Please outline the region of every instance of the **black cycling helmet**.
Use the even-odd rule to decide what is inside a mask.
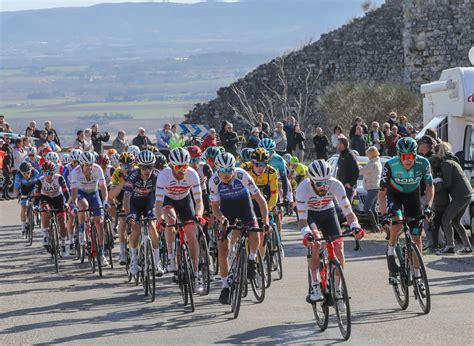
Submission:
[[[33,168],[30,162],[25,161],[21,163],[19,168],[20,172],[24,173],[31,172],[31,171]]]

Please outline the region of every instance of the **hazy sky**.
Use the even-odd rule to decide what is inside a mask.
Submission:
[[[0,11],[11,11],[46,8],[79,6],[88,6],[101,3],[109,3],[132,2],[162,2],[162,0],[130,0],[126,1],[122,0],[104,0],[100,1],[94,0],[0,0]],[[198,0],[170,0],[170,2],[185,3],[192,3],[201,2]],[[331,0],[334,1],[357,1],[362,3],[362,0]],[[375,0],[376,5],[384,2],[384,0]],[[239,0],[224,0],[230,2],[237,1]]]

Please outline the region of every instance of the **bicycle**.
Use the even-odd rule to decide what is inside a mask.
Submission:
[[[92,273],[96,273],[96,265],[98,270],[99,276],[102,277],[102,264],[100,260],[99,248],[97,234],[97,230],[93,221],[92,223],[90,213],[91,209],[87,209],[85,210],[79,210],[78,213],[82,212],[86,213],[85,222],[85,226],[86,244],[81,246],[81,263],[84,263],[87,254],[88,261],[91,267]]]
[[[281,210],[277,210],[275,214],[273,212],[269,214],[270,218],[270,225],[272,228],[272,232],[266,235],[264,240],[267,244],[265,257],[267,266],[268,277],[266,287],[270,287],[272,279],[272,271],[276,271],[278,276],[278,280],[281,280],[283,276],[283,269],[282,265],[283,253],[283,247],[281,241],[281,237],[277,225],[275,221],[275,217],[277,217]],[[282,203],[277,206],[285,205]]]
[[[26,230],[25,236],[28,244],[31,246],[33,241],[33,232],[35,225],[35,214],[33,209],[34,205],[34,197],[30,195],[28,196],[22,195],[19,200],[27,198],[28,200],[27,209],[26,228],[25,226]]]
[[[323,241],[327,242],[321,248],[319,252],[320,263],[319,267],[321,291],[323,296],[323,300],[315,302],[309,301],[309,295],[311,291],[311,272],[308,267],[308,281],[309,285],[307,301],[312,304],[313,312],[319,329],[323,331],[327,328],[329,320],[329,306],[335,307],[337,321],[341,334],[345,340],[349,340],[351,333],[351,316],[349,299],[350,299],[342,267],[336,256],[333,242],[337,239],[347,237],[352,237],[352,234],[343,234],[337,236],[316,238],[312,237],[311,242]],[[312,247],[308,247],[307,258],[312,259]]]
[[[240,237],[235,245],[235,254],[232,259],[231,264],[229,269],[228,280],[230,292],[230,304],[234,319],[238,318],[241,305],[241,299],[247,295],[247,290],[248,284],[247,275],[248,255],[249,251],[248,242],[248,236],[250,232],[262,232],[262,228],[250,228],[246,226],[238,225],[232,225],[226,227],[228,231],[236,230],[240,231]],[[257,265],[257,274],[255,279],[251,281],[252,289],[256,298],[258,303],[263,301],[265,294],[264,271],[261,257],[259,251],[257,251],[257,257],[256,261]]]
[[[109,263],[111,267],[112,270],[113,268],[113,263],[112,250],[114,247],[114,238],[115,240],[114,233],[112,223],[112,219],[107,211],[105,211],[104,220],[104,250],[106,254],[109,258]]]
[[[217,275],[219,270],[218,255],[218,245],[217,240],[218,228],[219,224],[215,220],[211,227],[208,227],[208,235],[209,243],[208,241],[209,248],[210,268],[210,272],[214,273],[213,274],[213,275]]]
[[[55,212],[61,211],[56,209],[47,209],[41,208],[38,212],[49,212],[49,227],[48,225],[49,233],[49,238],[48,251],[51,255],[51,257],[54,261],[55,267],[55,272],[59,274],[59,257],[62,257],[61,246],[60,248],[59,241],[58,224],[57,224]]]
[[[403,226],[402,230],[405,237],[405,241],[403,245],[400,244],[400,240],[398,238],[395,248],[397,264],[399,268],[397,278],[389,278],[389,282],[392,286],[396,299],[402,310],[408,309],[409,301],[409,296],[408,287],[414,285],[414,295],[424,313],[429,314],[431,307],[431,301],[429,284],[425,267],[421,254],[416,244],[412,241],[409,224],[419,222],[425,219],[426,215],[421,215],[416,217],[402,220]],[[420,276],[416,277],[415,272],[415,264],[418,260],[419,266]]]
[[[145,297],[150,296],[152,303],[155,299],[156,289],[156,268],[151,239],[148,233],[148,222],[152,222],[156,220],[156,218],[147,218],[141,217],[138,221],[141,231],[141,239],[138,251],[138,261],[139,271],[136,275],[135,283],[136,282],[141,279],[144,290]]]
[[[204,291],[201,295],[208,295],[210,290],[211,275],[210,272],[211,270],[210,265],[211,259],[210,261],[209,249],[206,235],[204,231],[204,225],[197,223],[198,227],[198,232],[197,236],[199,247],[199,255],[198,270],[198,274],[202,280],[204,287]],[[206,225],[208,221],[209,221],[206,217]]]

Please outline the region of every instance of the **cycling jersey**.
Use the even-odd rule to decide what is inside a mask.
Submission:
[[[165,196],[173,200],[182,200],[192,191],[195,202],[202,199],[202,192],[198,173],[190,167],[187,169],[183,179],[179,180],[174,176],[171,167],[167,167],[160,172],[156,186],[156,200],[162,202],[164,201]]]
[[[125,174],[120,166],[118,166],[114,171],[111,177],[111,180],[112,186],[116,186],[126,181],[127,175]]]
[[[71,163],[70,163],[65,166],[64,166],[62,175],[65,179],[66,183],[68,187],[69,189],[71,184],[70,182],[70,179],[72,171],[74,168]]]
[[[297,207],[299,219],[308,220],[308,211],[321,211],[330,209],[335,207],[334,201],[336,200],[345,217],[352,212],[350,202],[347,197],[344,187],[341,182],[332,177],[329,180],[329,188],[325,196],[320,196],[316,193],[309,178],[306,179],[301,182],[296,191],[296,195]]]
[[[34,194],[37,199],[44,196],[46,197],[53,198],[60,196],[64,196],[65,200],[69,200],[69,192],[64,178],[60,174],[55,174],[53,177],[51,182],[47,181],[45,176],[40,177],[35,183],[35,187]]]
[[[248,163],[244,165],[244,169],[253,179],[258,188],[262,191],[263,195],[267,198],[268,205],[268,209],[271,210],[275,207],[278,201],[278,172],[274,168],[269,165],[267,165],[264,171],[261,175],[257,175],[252,168],[252,163]]]
[[[75,168],[74,169],[71,174],[71,189],[77,189],[89,194],[98,191],[98,186],[101,184],[105,184],[105,178],[102,169],[99,165],[94,163],[92,167],[91,175],[89,179],[86,178],[80,165]]]
[[[287,174],[286,167],[286,163],[284,159],[278,154],[277,153],[273,153],[270,160],[269,164],[275,169],[276,169],[279,175],[282,184],[283,192],[284,197],[290,196],[289,195],[289,190]]]
[[[142,179],[140,169],[138,168],[132,170],[127,177],[126,182],[124,188],[125,192],[130,193],[132,200],[137,199],[148,199],[154,202],[155,198],[155,193],[156,185],[159,173],[156,169],[153,169],[151,173],[150,178],[145,181]]]
[[[28,179],[24,178],[22,174],[19,172],[16,173],[14,183],[14,188],[19,190],[21,186],[22,187],[28,188],[34,186],[37,180],[39,179],[40,175],[39,171],[35,169],[33,169],[29,178]]]
[[[418,189],[422,180],[429,186],[433,185],[430,164],[426,158],[416,155],[414,166],[411,169],[407,170],[403,167],[399,157],[394,157],[385,163],[382,173],[382,177],[380,185],[380,189],[383,190],[392,189],[398,192],[405,193],[409,193]]]

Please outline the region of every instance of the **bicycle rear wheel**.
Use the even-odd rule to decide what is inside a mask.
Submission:
[[[102,264],[100,260],[99,247],[97,235],[97,231],[95,226],[92,222],[91,229],[91,241],[93,248],[93,253],[92,257],[97,263],[98,272],[100,277],[102,277]]]
[[[131,282],[133,276],[130,271],[130,266],[131,260],[130,255],[130,251],[127,245],[125,252],[126,256],[126,263],[125,268],[127,276],[127,282]]]
[[[144,277],[144,283],[143,283],[145,291],[145,296],[150,296],[152,303],[155,299],[156,287],[156,270],[153,252],[150,238],[146,242],[146,251],[144,254],[144,259],[145,261],[143,265]]]
[[[263,265],[265,283],[265,287],[268,288],[271,286],[272,276],[272,265],[271,246],[271,242],[270,238],[267,238],[266,243],[267,244],[264,259],[262,266]]]
[[[251,281],[252,290],[258,303],[264,302],[266,286],[265,281],[265,272],[264,268],[263,261],[259,252],[258,250],[257,252],[256,265],[256,275],[255,279]]]
[[[167,272],[168,256],[168,252],[166,240],[164,235],[164,231],[162,232],[160,232],[160,257],[161,263],[165,272]]]
[[[204,233],[201,228],[199,231],[199,270],[204,286],[204,290],[203,295],[208,295],[210,290],[210,283],[211,279],[210,274],[210,266],[209,251],[206,238]]]
[[[219,270],[218,255],[217,239],[218,225],[216,221],[213,226],[210,230],[209,250],[210,260],[210,271],[214,274],[212,275],[217,275]]]
[[[326,298],[321,301],[319,301],[312,304],[312,308],[316,321],[316,323],[320,330],[323,331],[327,329],[329,320],[329,307],[328,307]],[[311,284],[312,286],[311,277],[311,273],[308,267],[308,295],[311,294]],[[324,264],[320,263],[320,272],[323,268],[323,265]],[[323,278],[323,275],[320,276]],[[325,292],[322,293],[325,294]]]
[[[104,244],[104,251],[106,251],[108,255],[109,259],[109,264],[112,270],[113,268],[113,263],[112,250],[114,246],[114,236],[111,222],[109,218],[106,218],[105,222],[104,223],[104,235],[105,239]]]
[[[337,317],[337,321],[341,334],[345,340],[349,340],[351,333],[351,319],[350,304],[349,299],[350,299],[345,280],[343,271],[341,266],[338,261],[334,261],[331,265],[331,291],[333,299]]]
[[[408,245],[410,257],[409,258],[410,271],[412,276],[415,296],[422,310],[425,314],[429,314],[431,307],[431,301],[429,284],[426,271],[422,257],[417,246],[413,243],[409,243]],[[418,259],[420,273],[419,277],[416,277],[415,274],[414,259]]]
[[[273,229],[274,227],[273,233],[271,238],[272,242],[271,241],[272,247],[271,246],[272,261],[272,270],[276,271],[278,280],[281,280],[283,276],[282,259],[282,250],[280,238],[276,225],[274,225]]]
[[[407,271],[405,267],[404,254],[405,248],[397,244],[396,250],[396,254],[395,258],[399,267],[399,278],[396,282],[392,281],[391,284],[397,301],[402,310],[406,310],[409,304],[408,280],[407,275]]]
[[[33,209],[31,205],[28,206],[27,217],[28,223],[27,236],[27,240],[30,246],[31,246],[33,241],[33,237],[34,223],[35,223]]]
[[[185,279],[184,286],[186,287],[185,291],[187,294],[192,313],[193,312],[195,311],[195,307],[193,295],[193,268],[191,259],[187,245],[188,244],[184,244],[182,247],[183,263],[184,275]]]
[[[246,276],[246,263],[245,248],[241,246],[239,253],[236,254],[236,258],[233,260],[237,262],[234,264],[235,271],[233,276],[233,280],[230,286],[231,310],[233,314],[234,319],[238,318],[240,310],[243,289],[244,285],[247,285]]]
[[[58,273],[59,271],[59,264],[58,260],[59,254],[59,248],[58,231],[56,223],[52,222],[50,226],[50,248],[51,254],[54,260],[55,268],[55,272]]]
[[[79,223],[78,218],[79,217],[75,216],[74,225],[74,245],[76,253],[76,259],[81,261],[82,264],[84,261],[84,257],[83,248],[80,244],[79,235]]]

